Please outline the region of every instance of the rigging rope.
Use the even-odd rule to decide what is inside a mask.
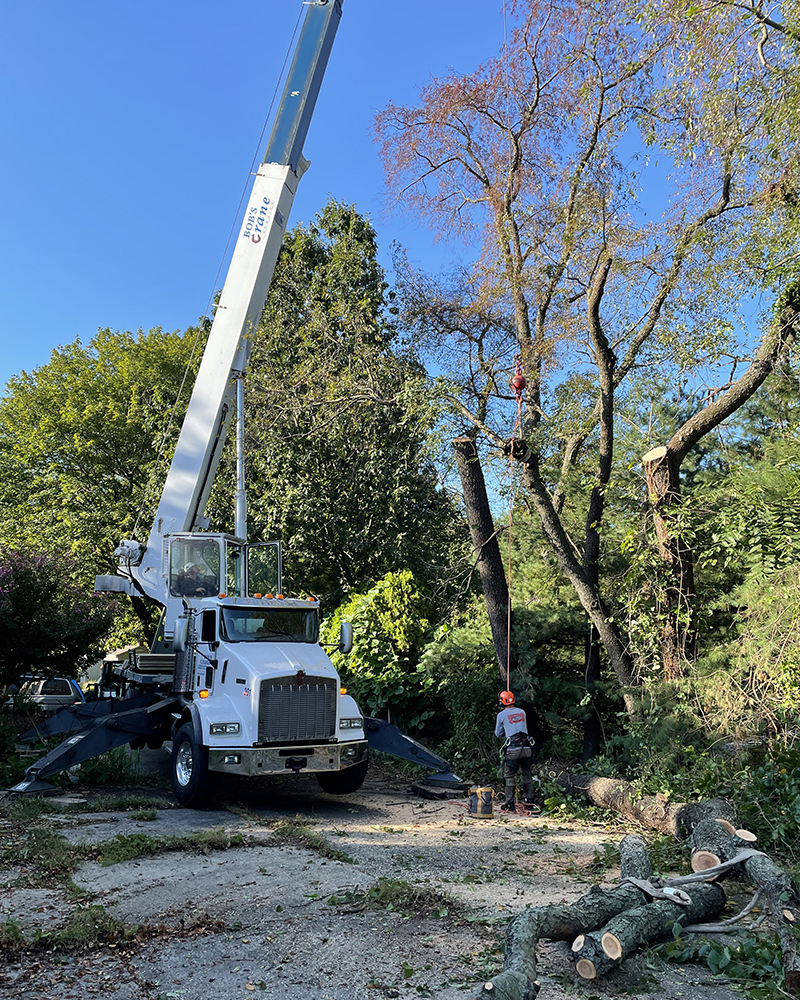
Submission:
[[[514,477],[513,462],[514,442],[522,421],[523,394],[527,383],[522,370],[521,358],[519,354],[515,358],[515,372],[509,382],[515,396],[517,405],[516,417],[511,437],[511,445],[509,453],[509,479],[510,483],[508,537],[507,574],[507,592],[508,596],[507,613],[506,689],[510,691],[510,660],[512,605],[512,567],[511,562],[514,495]]]
[[[228,236],[207,301],[203,316],[208,317],[218,283],[249,187],[249,179],[254,171],[281,82],[283,80],[289,58],[293,50],[294,44],[303,14],[304,2],[300,9],[283,61],[282,65],[254,152],[238,205],[231,224]],[[191,343],[190,355],[185,367],[179,388],[164,425],[153,469],[144,490],[132,533],[135,539],[153,483],[158,471],[169,435],[169,431],[194,360],[199,341],[199,335],[203,327],[201,323]]]

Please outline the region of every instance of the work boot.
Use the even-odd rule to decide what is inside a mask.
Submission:
[[[509,780],[505,779],[505,800],[500,807],[501,811],[515,811],[515,783],[514,779]]]

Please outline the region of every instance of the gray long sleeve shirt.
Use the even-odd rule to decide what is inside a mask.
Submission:
[[[527,723],[525,711],[515,706],[509,706],[497,714],[495,733],[496,736],[509,738],[518,733],[525,733],[527,736]]]

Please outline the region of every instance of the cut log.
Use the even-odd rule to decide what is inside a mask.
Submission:
[[[603,926],[615,915],[644,903],[648,896],[633,884],[626,882],[609,889],[593,886],[585,896],[570,904],[556,904],[523,911],[511,921],[507,930],[504,969],[490,981],[494,996],[509,1000],[534,1000],[539,988],[536,982],[536,945],[541,938],[562,941],[572,941],[580,935]],[[621,868],[626,877],[646,879],[652,875],[652,864],[644,841],[639,836],[626,836],[620,844]],[[477,995],[484,998],[487,994],[485,983]]]
[[[623,954],[623,947],[619,938],[610,931],[606,931],[600,938],[600,944],[603,951],[607,957],[613,960],[619,960]]]
[[[782,950],[785,974],[784,990],[791,995],[800,996],[800,958],[795,926],[800,918],[800,892],[794,878],[764,854],[759,852],[741,862],[741,868],[750,880],[762,889],[771,911]],[[743,847],[752,849],[752,844],[743,841],[740,835],[742,831],[737,831],[737,836],[732,837],[720,848],[724,861],[730,860],[742,851]]]
[[[620,857],[621,879],[631,878],[648,879],[653,875],[652,863],[648,847],[644,839],[637,835],[628,835],[620,842]]]
[[[615,811],[647,828],[672,835],[679,839],[685,839],[702,819],[722,819],[732,825],[735,821],[735,811],[733,805],[724,799],[714,799],[698,803],[672,803],[656,796],[641,796],[630,783],[621,780],[564,773],[557,780],[560,786],[569,794],[580,796],[591,804]]]
[[[722,888],[715,884],[699,883],[690,887],[691,904],[682,906],[670,901],[657,899],[619,914],[600,930],[585,935],[584,947],[579,953],[576,969],[583,978],[594,978],[602,975],[643,944],[669,935],[674,924],[684,925],[711,920],[718,916],[724,908],[726,899]],[[589,970],[591,975],[584,975]]]
[[[727,825],[720,824],[714,820],[707,819],[699,822],[692,831],[690,841],[692,849],[691,860],[692,871],[705,871],[733,857],[744,850],[752,849],[754,837],[745,830],[736,830],[732,837],[727,830]],[[743,839],[738,833],[747,833],[752,840]],[[713,877],[722,879],[725,873]]]

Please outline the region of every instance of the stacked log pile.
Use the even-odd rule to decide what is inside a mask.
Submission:
[[[558,780],[572,795],[579,794],[592,804],[611,808],[649,828],[689,840],[693,875],[661,882],[654,880],[648,850],[642,837],[626,836],[620,844],[622,882],[613,888],[594,887],[578,901],[525,910],[510,922],[506,937],[506,952],[503,972],[481,986],[475,997],[503,1000],[533,1000],[538,994],[536,947],[540,939],[571,942],[578,975],[591,981],[615,968],[640,946],[671,934],[674,924],[695,932],[722,929],[734,921],[714,925],[727,903],[721,883],[729,872],[736,872],[752,881],[767,903],[783,949],[786,993],[800,997],[800,960],[797,949],[800,920],[800,893],[792,877],[756,848],[753,834],[736,826],[734,807],[725,800],[712,800],[702,803],[670,803],[663,797],[641,797],[624,781],[565,775]]]

